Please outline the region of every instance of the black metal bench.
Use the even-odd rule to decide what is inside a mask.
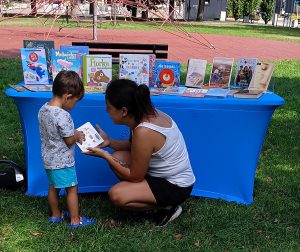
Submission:
[[[74,46],[88,46],[89,48],[89,54],[107,54],[112,55],[113,61],[113,63],[118,63],[119,61],[119,55],[122,54],[155,54],[157,60],[167,60],[168,56],[168,45],[166,44],[145,44],[123,43],[111,43],[89,42],[72,42],[73,47]]]

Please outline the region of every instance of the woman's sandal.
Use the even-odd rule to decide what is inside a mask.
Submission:
[[[64,221],[65,220],[70,220],[70,213],[67,211],[62,211],[61,217],[48,217],[48,222],[51,223],[60,223]]]
[[[93,225],[95,224],[95,220],[93,219],[89,219],[85,217],[80,217],[80,222],[77,224],[70,224],[66,227],[70,229],[80,227],[88,226]]]

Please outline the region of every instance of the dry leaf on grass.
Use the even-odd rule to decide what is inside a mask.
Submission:
[[[41,237],[42,235],[42,233],[40,232],[30,231],[30,234],[34,237]]]
[[[177,239],[179,239],[183,238],[183,234],[179,234],[181,233],[175,235],[176,240]]]

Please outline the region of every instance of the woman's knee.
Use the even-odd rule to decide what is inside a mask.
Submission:
[[[111,202],[115,205],[120,207],[125,206],[126,206],[126,202],[127,204],[125,197],[124,192],[122,192],[121,188],[117,187],[119,186],[114,186],[108,191],[108,195]]]

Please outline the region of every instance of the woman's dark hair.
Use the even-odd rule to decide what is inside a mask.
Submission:
[[[136,122],[140,122],[142,118],[146,115],[156,115],[156,112],[150,98],[150,91],[146,85],[138,85],[133,81],[125,79],[118,79],[112,81],[108,84],[105,97],[107,101],[116,108],[119,109],[126,107],[128,111],[128,114],[134,117]]]
[[[84,87],[83,83],[78,74],[74,71],[65,71],[65,70],[59,72],[54,80],[52,89],[53,95],[61,97],[62,95],[66,94],[70,94],[73,96],[71,97],[76,97],[80,99],[84,96]]]

